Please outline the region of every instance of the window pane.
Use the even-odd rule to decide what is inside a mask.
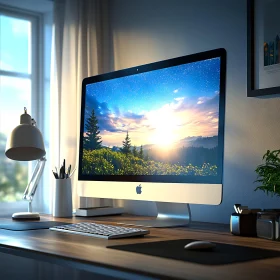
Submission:
[[[17,18],[0,15],[0,70],[13,71],[31,74],[31,22],[27,20],[17,19]]]
[[[19,78],[0,76],[0,102],[1,106],[0,115],[0,201],[12,201],[21,200],[23,192],[27,184],[28,176],[28,162],[22,162],[9,160],[5,155],[5,150],[7,137],[12,130],[19,124],[20,116],[23,112],[23,108],[27,107],[30,113],[31,105],[31,83],[30,79]]]

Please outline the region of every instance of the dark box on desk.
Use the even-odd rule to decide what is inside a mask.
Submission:
[[[246,236],[257,236],[256,224],[257,218],[257,214],[255,213],[246,214],[232,213],[230,221],[230,229],[231,233],[235,235]]]
[[[279,228],[280,214],[280,210],[278,209],[267,209],[262,212],[258,212],[257,217],[257,236],[263,238],[273,240],[280,240]]]

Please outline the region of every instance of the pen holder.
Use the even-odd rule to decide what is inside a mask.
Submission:
[[[230,220],[230,230],[233,235],[248,236],[257,236],[256,224],[257,218],[257,214],[255,213],[246,214],[232,213]]]
[[[65,179],[56,179],[54,190],[53,195],[54,193],[53,200],[53,216],[56,217],[72,217],[72,210],[73,212],[72,205],[72,191],[71,180],[72,179],[69,178]]]

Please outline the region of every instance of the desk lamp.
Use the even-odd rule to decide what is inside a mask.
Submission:
[[[21,115],[20,120],[20,124],[11,132],[10,136],[7,141],[5,155],[9,158],[13,160],[22,161],[27,161],[38,160],[30,180],[25,190],[23,196],[23,200],[28,200],[28,212],[22,212],[13,214],[12,218],[16,220],[25,219],[40,220],[40,215],[36,212],[32,212],[32,203],[33,197],[35,193],[44,168],[46,159],[45,156],[46,152],[44,146],[43,138],[40,130],[36,127],[36,123],[27,112],[27,110],[24,106],[24,114]]]

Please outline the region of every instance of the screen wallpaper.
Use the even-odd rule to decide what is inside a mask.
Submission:
[[[219,94],[220,86],[220,57],[161,69],[89,84],[86,87],[83,142],[82,173],[88,175],[174,175],[213,176],[217,175],[218,151]]]

